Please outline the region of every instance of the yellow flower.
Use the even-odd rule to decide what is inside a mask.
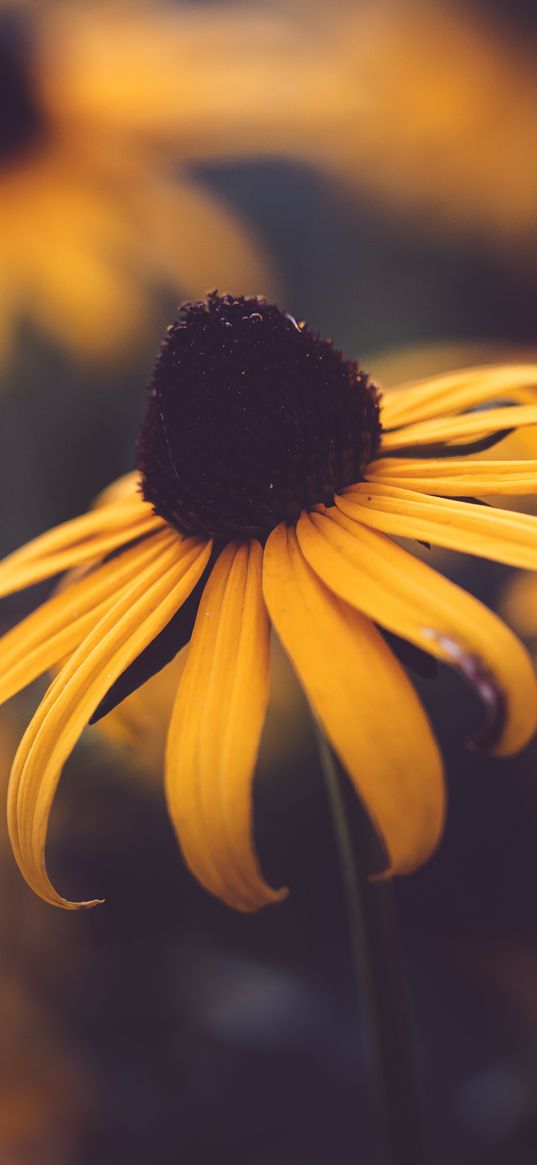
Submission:
[[[537,90],[532,55],[522,38],[506,32],[487,11],[482,19],[476,11],[446,1],[432,5],[419,1],[382,0],[374,5],[359,5],[343,0],[335,5],[311,4],[307,42],[312,68],[317,61],[317,92],[325,97],[325,111],[317,114],[316,159],[359,189],[404,213],[406,225],[423,232],[424,224],[444,224],[485,239],[489,247],[499,248],[534,237],[536,221],[537,168],[533,144],[537,129]],[[306,126],[303,154],[314,144]]]
[[[36,0],[0,0],[0,60],[2,111],[0,141],[1,361],[9,354],[18,320],[27,316],[56,341],[85,356],[104,357],[124,350],[151,322],[151,291],[165,283],[195,296],[212,283],[275,287],[276,279],[252,232],[191,172],[197,164],[264,157],[300,160],[399,206],[431,217],[486,232],[489,244],[526,236],[535,227],[535,78],[523,52],[451,8],[387,3],[375,7],[312,5],[306,29],[300,6],[291,3],[269,12],[231,3],[201,11],[128,3],[42,5]]]
[[[537,569],[537,519],[462,500],[470,496],[528,494],[537,486],[537,462],[471,460],[469,454],[510,430],[537,423],[537,406],[510,402],[516,391],[537,382],[537,365],[476,367],[411,384],[381,397],[366,375],[317,334],[264,300],[212,294],[203,302],[184,305],[179,320],[169,329],[155,371],[139,443],[137,471],[114,486],[99,508],[43,535],[7,558],[0,568],[0,595],[76,568],[76,577],[1,640],[0,697],[6,699],[41,673],[64,661],[19,746],[12,770],[8,800],[9,831],[17,861],[28,882],[48,902],[73,908],[51,885],[44,860],[48,816],[63,765],[88,721],[105,713],[191,640],[170,720],[166,760],[167,802],[186,861],[205,887],[238,909],[251,910],[283,896],[265,882],[253,847],[252,782],[268,696],[270,624],[280,638],[325,735],[344,764],[379,833],[389,873],[406,873],[425,861],[439,840],[445,814],[442,761],[422,703],[377,626],[458,669],[482,699],[488,721],[479,743],[499,757],[521,749],[531,737],[537,722],[537,685],[530,659],[521,644],[493,613],[400,545],[398,539],[420,540],[527,569]]]
[[[207,44],[205,34],[210,18],[194,20],[160,7],[110,3],[101,11],[93,5],[46,5],[0,0],[0,59],[2,115],[0,125],[0,320],[0,361],[8,357],[18,319],[28,316],[45,332],[76,353],[99,358],[123,351],[151,324],[151,299],[158,284],[197,295],[214,279],[255,286],[260,278],[275,286],[271,265],[249,231],[206,186],[188,174],[188,165],[214,152],[203,140],[204,90],[212,85],[219,56],[215,38]],[[218,121],[221,140],[231,146],[241,118],[228,106],[226,119]],[[240,70],[240,59],[230,55],[226,70]]]

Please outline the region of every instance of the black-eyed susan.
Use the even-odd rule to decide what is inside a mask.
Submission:
[[[220,84],[241,71],[241,51],[250,66],[247,44],[226,60],[224,76],[215,38],[205,37],[212,16],[190,17],[159,4],[120,3],[77,5],[41,5],[38,0],[0,0],[0,303],[0,359],[8,356],[19,319],[28,317],[47,334],[76,353],[97,358],[128,350],[127,340],[147,331],[155,288],[168,286],[196,296],[214,278],[253,286],[263,277],[275,286],[271,264],[247,226],[208,187],[189,172],[190,164],[213,154],[202,133],[206,117],[204,92],[212,87],[218,62]],[[218,121],[220,149],[231,148],[242,119],[230,104]]]
[[[389,872],[408,873],[427,858],[439,840],[444,818],[443,764],[428,719],[409,679],[378,628],[391,632],[457,669],[480,695],[488,717],[479,743],[497,756],[515,752],[531,738],[537,722],[537,685],[529,656],[510,630],[481,603],[414,557],[397,539],[423,540],[518,567],[537,568],[537,519],[466,501],[469,496],[533,493],[537,483],[537,462],[474,461],[469,454],[513,428],[537,423],[537,405],[509,404],[512,394],[537,380],[536,365],[474,368],[409,385],[382,398],[365,373],[326,340],[263,299],[212,295],[205,301],[185,305],[166,336],[153,378],[139,443],[137,472],[112,488],[97,509],[38,538],[6,559],[0,569],[1,595],[77,568],[68,585],[5,636],[0,647],[2,700],[60,661],[61,667],[18,748],[7,799],[10,836],[18,863],[29,883],[48,902],[73,908],[49,881],[45,863],[46,828],[61,769],[87,722],[105,712],[191,639],[171,718],[165,757],[168,807],[187,863],[207,888],[238,909],[251,910],[282,897],[264,881],[253,845],[252,782],[268,696],[271,623],[285,647],[322,729],[347,770],[380,836]]]

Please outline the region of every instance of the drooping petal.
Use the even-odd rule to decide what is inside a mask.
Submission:
[[[129,500],[89,512],[45,533],[11,554],[0,563],[0,598],[80,564],[98,560],[119,547],[142,536],[163,529],[164,523],[154,515],[150,505],[140,498],[135,502]]]
[[[47,555],[59,553],[84,543],[90,539],[129,526],[133,522],[141,521],[151,517],[155,517],[151,505],[139,496],[134,505],[131,498],[116,500],[111,504],[107,504],[97,511],[91,510],[45,532],[15,551],[4,560],[3,566],[15,561],[21,562],[43,557]]]
[[[166,626],[133,661],[109,689],[104,698],[91,717],[90,723],[94,724],[108,717],[114,709],[142,687],[145,692],[152,677],[169,664],[187,645],[191,638],[200,601],[216,555],[214,552],[209,560],[203,573],[190,594]]]
[[[394,536],[427,541],[436,545],[521,568],[537,569],[537,517],[467,502],[443,498],[434,498],[393,486],[386,486],[375,483],[358,483],[336,499],[337,508],[355,520]]]
[[[180,536],[168,530],[151,536],[75,582],[66,589],[55,595],[0,639],[0,703],[5,701],[40,675],[68,656],[81,642],[115,600],[122,587],[130,582],[142,568]]]
[[[425,421],[406,425],[398,429],[383,431],[381,442],[381,452],[445,442],[459,442],[505,430],[507,431],[537,424],[537,404],[533,405],[517,405],[487,409],[454,416],[440,417]],[[384,412],[382,418],[384,424]]]
[[[349,774],[384,843],[389,869],[396,873],[409,872],[424,862],[437,845],[444,819],[444,791],[441,759],[427,717],[407,676],[371,622],[328,590],[309,566],[300,550],[295,531],[280,525],[270,536],[264,554],[264,591],[271,618],[299,676],[321,726]]]
[[[269,664],[269,624],[261,588],[262,549],[255,539],[249,543],[230,543],[219,556],[204,590],[171,721],[166,760],[166,785],[169,810],[188,866],[207,889],[238,910],[250,911],[283,898],[285,890],[274,891],[264,881],[254,849],[252,814],[252,784],[268,696]]]
[[[450,413],[458,413],[475,408],[484,403],[516,395],[517,390],[537,387],[537,364],[513,364],[472,367],[440,375],[387,392],[383,398],[382,419],[386,428],[422,422],[435,417],[443,417]]]
[[[478,743],[497,755],[506,755],[522,748],[533,735],[537,722],[537,684],[530,658],[518,640],[499,618],[480,602],[387,537],[333,508],[324,512],[301,516],[297,530],[300,546],[308,562],[322,580],[334,593],[384,627],[455,667],[468,679],[484,703],[488,721],[487,732]]]
[[[15,857],[26,880],[41,897],[52,904],[74,909],[94,902],[72,903],[60,896],[50,882],[45,865],[45,846],[49,815],[62,768],[94,710],[111,684],[169,620],[197,582],[210,555],[210,546],[193,539],[172,539],[159,555],[137,573],[75,652],[53,682],[22,739],[13,764],[8,793],[8,826]]]
[[[537,460],[495,461],[470,460],[466,458],[436,459],[394,458],[374,460],[367,468],[366,479],[376,484],[401,487],[421,493],[455,497],[496,495],[519,496],[537,493]]]

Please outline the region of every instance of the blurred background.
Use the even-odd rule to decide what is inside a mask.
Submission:
[[[107,483],[130,468],[152,362],[179,301],[208,291],[264,292],[342,346],[384,386],[464,363],[536,356],[535,309],[537,287],[536,8],[523,0],[447,2],[274,0],[119,3],[108,0],[0,0],[0,473],[2,553],[82,510]],[[268,874],[293,888],[288,901],[253,917],[236,915],[201,891],[183,867],[163,804],[160,723],[167,678],[121,711],[123,732],[89,729],[65,773],[52,823],[48,857],[53,878],[71,895],[105,895],[106,905],[90,913],[62,914],[32,897],[14,866],[3,826],[0,836],[0,1160],[7,1165],[99,1165],[183,1159],[194,1165],[217,1159],[237,1165],[375,1165],[377,1150],[363,1018],[357,1003],[337,857],[304,703],[284,658],[275,654],[272,701],[256,786],[258,844]],[[439,852],[424,870],[396,885],[400,929],[409,976],[430,1161],[438,1165],[533,1165],[537,1157],[537,746],[515,760],[494,762],[463,748],[478,712],[455,677],[442,670],[434,682],[417,681],[447,755],[449,823]],[[431,552],[428,558],[492,605],[500,606],[509,571],[481,560]],[[4,785],[18,738],[43,689],[39,684],[5,709],[0,722],[0,764]],[[36,593],[4,602],[0,615],[5,626],[34,604]]]

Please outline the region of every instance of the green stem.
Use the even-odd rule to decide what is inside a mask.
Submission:
[[[316,723],[320,757],[325,778],[346,892],[352,947],[360,987],[365,997],[370,1044],[377,1085],[377,1105],[386,1165],[424,1165],[425,1157],[419,1108],[413,1046],[405,979],[398,939],[392,888],[389,881],[371,882],[372,828],[362,807],[357,804],[346,774]]]

